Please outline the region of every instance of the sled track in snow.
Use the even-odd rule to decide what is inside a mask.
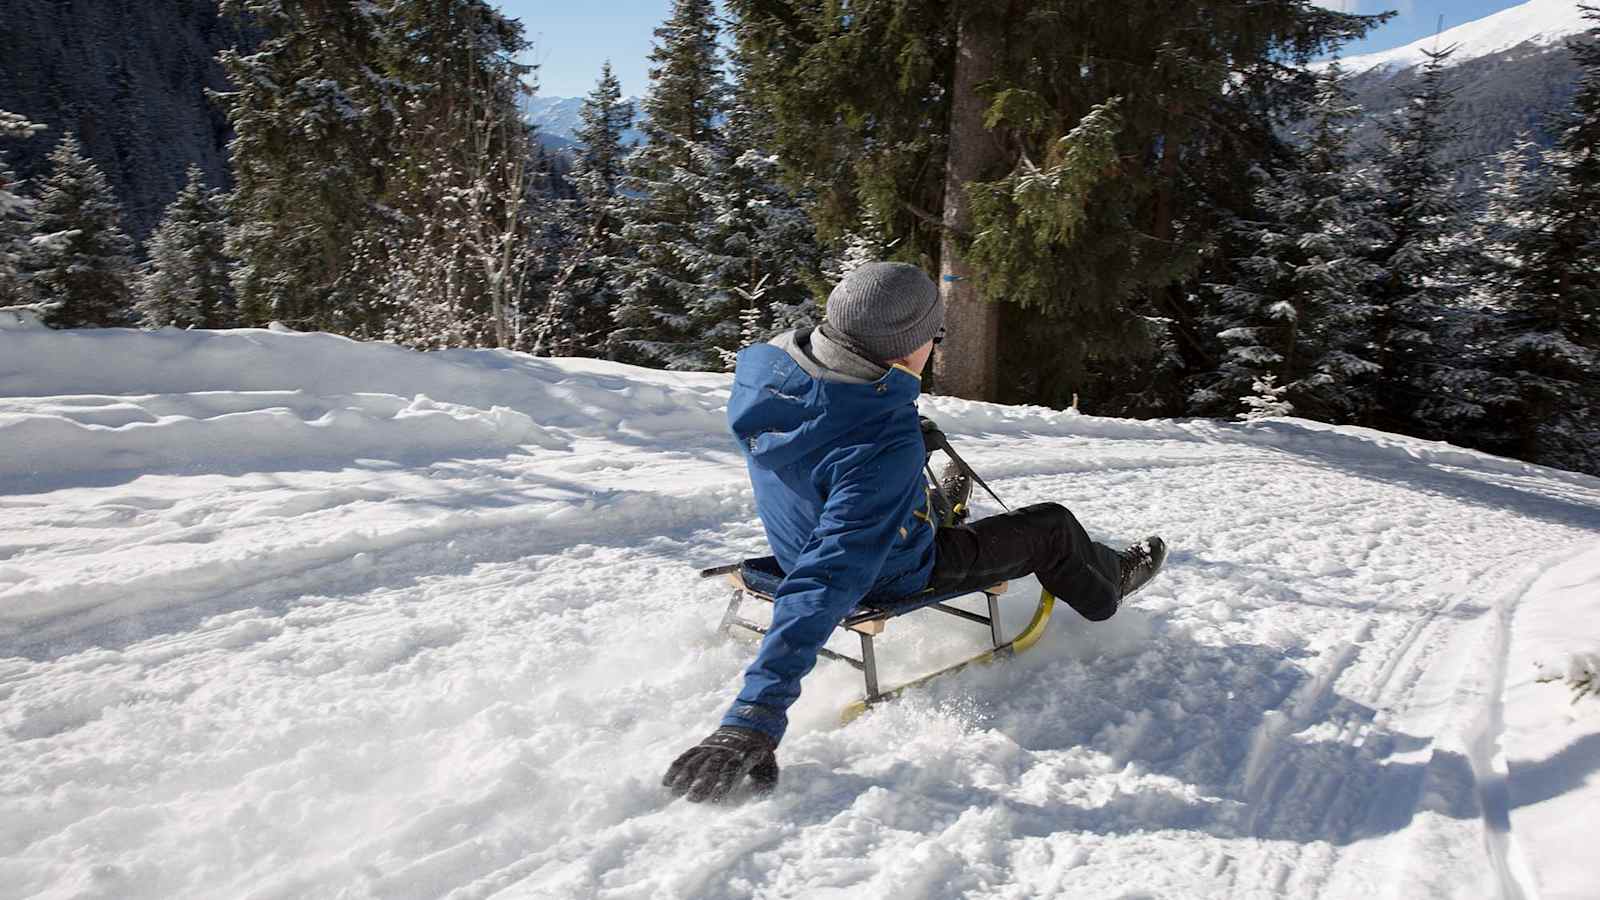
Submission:
[[[1462,622],[1446,618],[1469,597],[1481,597],[1511,583],[1513,592],[1525,589],[1528,579],[1522,575],[1505,578],[1498,559],[1471,576],[1467,590],[1451,593],[1411,622],[1400,640],[1382,648],[1373,646],[1373,621],[1364,622],[1264,721],[1253,738],[1252,754],[1243,774],[1240,794],[1249,812],[1243,825],[1245,833],[1261,836],[1285,830],[1303,816],[1315,817],[1315,829],[1339,847],[1407,824],[1430,790],[1444,797],[1461,812],[1471,807],[1472,794],[1482,798],[1482,782],[1460,784],[1453,756],[1440,757],[1434,740],[1405,752],[1426,754],[1418,761],[1385,762],[1401,748],[1394,732],[1394,710],[1408,705],[1413,690],[1429,665],[1428,654],[1453,641],[1471,641],[1473,632],[1501,613],[1498,609]],[[1524,895],[1504,864],[1504,834],[1491,826],[1497,811],[1486,807],[1480,810],[1500,882],[1499,897],[1518,900]],[[1318,752],[1312,757],[1283,752],[1286,740],[1316,724],[1333,737],[1318,742]],[[1350,693],[1331,704],[1332,687],[1360,661],[1377,672],[1370,678],[1351,678]],[[1378,780],[1355,784],[1349,773],[1357,769],[1359,765],[1378,768]],[[1328,895],[1326,880],[1313,884],[1315,896]],[[1459,715],[1476,715],[1475,705],[1451,709]],[[1523,563],[1524,572],[1540,571],[1541,565]]]
[[[1223,815],[1246,834],[1262,837],[1298,830],[1319,834],[1332,846],[1293,844],[1263,869],[1248,869],[1229,859],[1218,864],[1231,891],[1247,887],[1239,879],[1285,885],[1286,874],[1306,852],[1320,858],[1308,866],[1324,877],[1297,880],[1295,896],[1323,896],[1338,869],[1359,867],[1358,861],[1340,862],[1346,843],[1405,827],[1420,808],[1442,801],[1480,824],[1499,897],[1519,900],[1527,895],[1509,863],[1503,760],[1495,760],[1499,694],[1504,677],[1507,622],[1517,599],[1560,553],[1531,561],[1522,546],[1486,562],[1481,560],[1456,586],[1414,609],[1399,636],[1374,641],[1379,620],[1368,617],[1352,627],[1347,638],[1322,654],[1303,682],[1264,716],[1250,738],[1250,750],[1229,793],[1240,801],[1239,816]],[[1455,690],[1449,709],[1473,723],[1465,729],[1467,773],[1460,752],[1439,749],[1435,741],[1393,733],[1396,716],[1414,703],[1416,686],[1448,647],[1474,642],[1485,629],[1494,637],[1482,658],[1462,662],[1469,680],[1491,671],[1488,683]],[[1364,498],[1296,505],[1293,520],[1309,522],[1343,518],[1370,506]],[[1008,475],[1003,481],[1029,480],[1042,494],[1064,484],[1044,469]],[[1215,476],[1251,465],[1189,460],[1187,464]],[[1314,752],[1286,752],[1287,744],[1309,729],[1315,731]],[[1239,532],[1274,521],[1271,514],[1229,520]],[[1375,780],[1355,784],[1350,773],[1363,769],[1378,773]],[[1441,731],[1449,730],[1449,718],[1435,720]],[[1107,471],[1068,473],[1068,479]]]

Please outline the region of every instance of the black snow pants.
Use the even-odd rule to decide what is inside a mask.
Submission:
[[[1058,503],[1042,503],[960,525],[939,528],[936,536],[935,563],[928,587],[936,591],[975,591],[1005,580],[1035,574],[1043,587],[1091,621],[1109,619],[1117,610],[1120,599],[1120,563],[1115,550],[1093,542],[1071,512]]]

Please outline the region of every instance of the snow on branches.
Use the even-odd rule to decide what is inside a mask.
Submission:
[[[1541,673],[1536,680],[1541,683],[1564,682],[1572,691],[1574,705],[1587,696],[1600,698],[1600,652],[1578,652],[1569,655],[1558,670],[1541,663],[1535,665]]]

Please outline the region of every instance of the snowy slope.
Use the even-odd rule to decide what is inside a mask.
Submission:
[[[1518,835],[1526,853],[1527,880],[1537,885],[1539,897],[1593,895],[1598,871],[1589,843],[1593,838],[1594,791],[1581,789],[1600,765],[1600,738],[1590,717],[1595,700],[1581,706],[1573,704],[1567,694],[1536,682],[1552,673],[1559,675],[1575,654],[1596,654],[1600,647],[1577,623],[1600,622],[1600,546],[1547,572],[1530,592],[1535,602],[1519,604],[1501,637],[1508,642],[1510,660],[1543,662],[1542,670],[1519,665],[1509,670],[1501,713],[1502,753],[1492,763],[1505,780],[1510,832]]]
[[[722,809],[671,801],[657,782],[668,761],[714,725],[753,649],[713,633],[727,594],[694,568],[763,551],[741,462],[721,428],[728,379],[481,351],[422,355],[315,334],[0,330],[0,897],[1077,897],[1589,897],[1599,871],[1571,837],[1600,828],[1600,701],[1573,708],[1559,686],[1532,684],[1534,661],[1600,643],[1600,481],[1380,433],[1287,420],[1251,427],[1203,422],[1137,422],[926,397],[922,404],[1012,504],[1061,499],[1108,543],[1161,532],[1174,548],[1167,573],[1113,620],[1095,626],[1063,612],[1039,646],[1011,663],[956,675],[842,728],[835,714],[860,688],[855,671],[825,662],[808,680],[780,757],[784,779],[775,797]],[[879,645],[887,681],[929,670],[981,647],[984,628],[898,620]]]
[[[1529,0],[1521,4],[1394,49],[1351,57],[1342,62],[1346,70],[1356,75],[1375,69],[1398,71],[1423,64],[1426,60],[1425,52],[1458,47],[1450,61],[1455,64],[1525,46],[1536,48],[1555,46],[1589,27],[1576,0]]]

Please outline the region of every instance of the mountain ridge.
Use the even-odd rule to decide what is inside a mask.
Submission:
[[[580,112],[584,101],[582,97],[536,96],[526,103],[525,114],[528,121],[537,127],[542,141],[553,148],[567,148],[577,145],[576,133],[581,124]],[[645,143],[644,133],[636,127],[625,130],[621,136],[624,145]],[[636,124],[639,119],[642,97],[627,97],[622,101],[633,104]]]
[[[1429,52],[1455,47],[1451,64],[1457,64],[1531,45],[1535,48],[1556,48],[1566,39],[1587,29],[1588,25],[1576,0],[1530,0],[1524,3],[1454,27],[1396,48],[1353,56],[1341,61],[1342,67],[1356,75],[1380,70],[1393,74],[1424,64]],[[1329,65],[1329,60],[1318,63],[1319,67]]]

